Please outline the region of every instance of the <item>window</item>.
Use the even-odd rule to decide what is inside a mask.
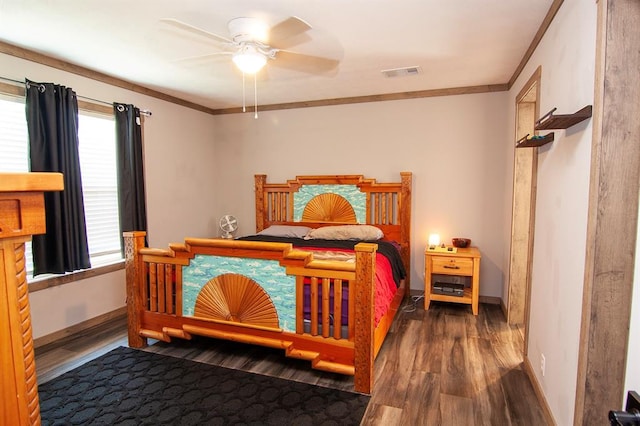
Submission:
[[[79,149],[83,186],[83,192],[89,249],[93,264],[94,257],[117,254],[121,258],[118,207],[115,132],[115,121],[113,117],[90,115],[81,111],[79,115]]]
[[[115,121],[113,116],[83,110],[79,110],[79,151],[82,179],[88,243],[92,266],[96,266],[121,259],[118,207],[115,131]],[[14,97],[0,94],[0,171],[9,172],[28,172],[28,135],[25,114],[24,98]],[[33,269],[30,242],[24,249],[29,277]]]

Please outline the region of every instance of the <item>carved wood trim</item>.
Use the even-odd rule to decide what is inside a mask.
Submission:
[[[145,246],[145,232],[124,232],[125,266],[127,297],[128,331],[129,346],[138,348],[147,346],[147,338],[140,336],[141,324],[140,316],[143,309],[142,302],[145,298],[140,295],[136,295],[136,291],[141,291],[145,287],[142,281],[143,273],[145,267],[139,254],[139,250]]]
[[[17,299],[19,314],[19,319],[22,332],[22,350],[24,358],[24,369],[26,389],[26,397],[29,421],[31,425],[40,423],[39,404],[36,374],[35,357],[32,336],[32,328],[28,295],[28,286],[26,278],[26,272],[24,252],[25,247],[24,243],[14,244],[14,249],[17,290]]]
[[[1,173],[0,178],[0,200],[4,206],[0,214],[0,221],[4,223],[0,239],[0,361],[0,424],[23,425],[40,425],[40,418],[32,330],[24,254],[24,245],[31,237],[31,233],[43,233],[45,225],[44,198],[43,191],[48,190],[55,191],[63,189],[62,175],[58,173]]]

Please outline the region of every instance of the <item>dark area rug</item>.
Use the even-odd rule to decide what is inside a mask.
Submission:
[[[256,425],[358,425],[367,407],[369,396],[235,370],[128,348],[121,347],[39,386],[40,411],[43,425],[233,425],[237,424]]]

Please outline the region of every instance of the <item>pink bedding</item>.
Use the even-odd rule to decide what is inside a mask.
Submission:
[[[386,313],[397,290],[397,286],[394,280],[391,265],[387,257],[380,253],[376,253],[376,273],[375,304],[375,325],[377,325],[381,317]],[[307,319],[310,314],[310,297],[307,290],[305,292],[305,316]],[[348,298],[348,288],[344,287],[342,297],[343,301],[342,306],[346,307]],[[341,324],[346,325],[348,321],[348,314],[347,309],[343,309]],[[327,250],[326,249],[311,247],[297,247],[303,250],[322,252]],[[342,249],[340,252],[352,254],[353,250]],[[331,310],[333,310],[333,295],[330,295],[330,302]],[[321,300],[321,292],[319,291],[319,300]]]

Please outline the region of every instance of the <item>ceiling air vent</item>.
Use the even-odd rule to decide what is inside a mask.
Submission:
[[[413,66],[409,67],[399,68],[383,70],[381,72],[387,77],[391,78],[396,77],[407,76],[411,76],[419,74],[423,72],[419,66]]]

